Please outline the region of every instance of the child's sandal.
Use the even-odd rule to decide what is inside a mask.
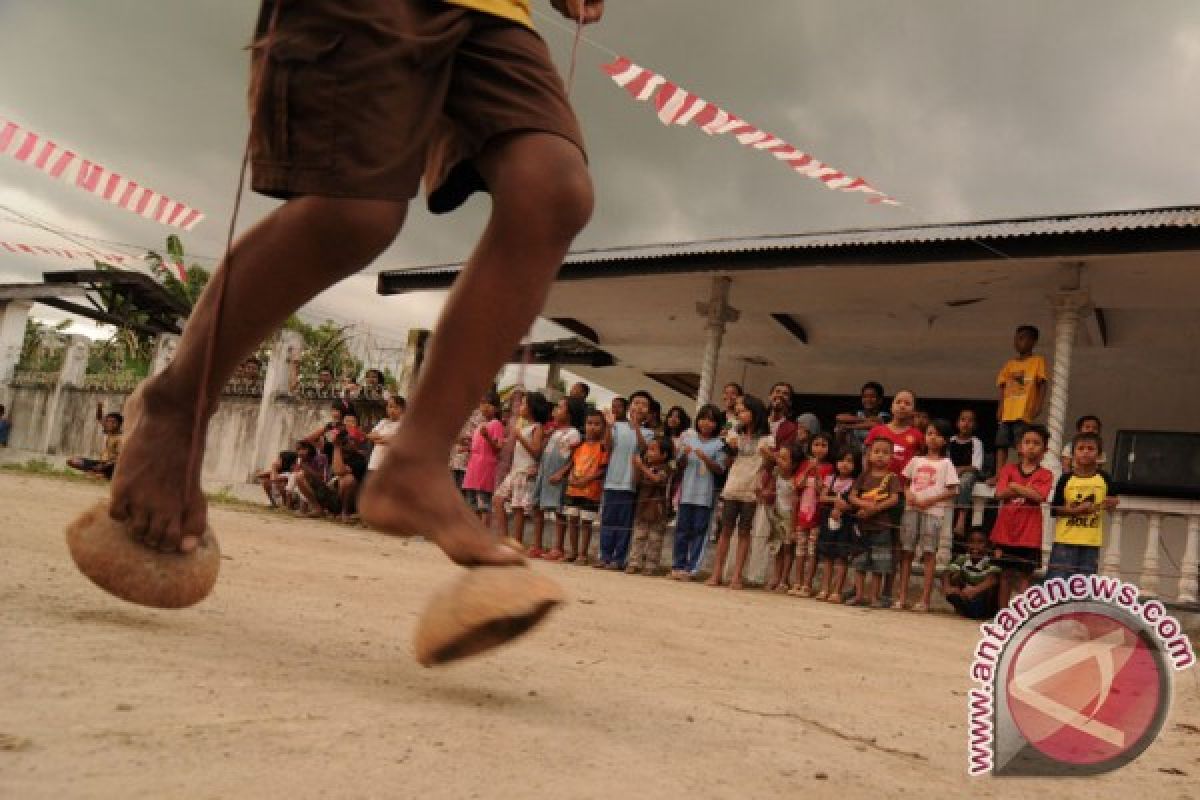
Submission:
[[[902,600],[897,600],[889,607],[893,610],[900,610],[898,611],[907,610]]]
[[[913,612],[922,613],[928,612],[929,610],[928,606],[924,603],[918,603],[913,605],[911,609]]]
[[[804,598],[809,598],[813,596],[813,593],[810,587],[806,586],[802,586],[799,590],[797,596]]]
[[[815,595],[815,599],[818,601],[826,601],[830,598],[826,591],[822,591]]]
[[[833,604],[842,604],[843,600],[839,594],[832,594],[827,598],[826,602]]]

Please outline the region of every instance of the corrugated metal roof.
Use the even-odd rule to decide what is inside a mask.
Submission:
[[[571,252],[564,261],[564,265],[596,265],[623,262],[792,251],[955,242],[995,243],[1004,239],[1129,231],[1159,228],[1200,228],[1200,205],[1150,209],[1047,216],[942,224],[769,235],[615,247]],[[462,264],[443,264],[380,272],[382,291],[387,275],[402,283],[406,277],[456,274]]]

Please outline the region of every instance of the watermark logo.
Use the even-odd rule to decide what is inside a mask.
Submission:
[[[1112,771],[1132,761],[1156,739],[1170,707],[1173,673],[1195,665],[1197,657],[1181,626],[1156,599],[1141,603],[1137,587],[1113,577],[1078,575],[1029,588],[981,628],[982,635],[972,660],[971,677],[978,685],[970,691],[968,771],[973,775],[1087,775]]]

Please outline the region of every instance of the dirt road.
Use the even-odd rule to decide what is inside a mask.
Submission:
[[[0,473],[0,798],[398,798],[839,797],[1005,797],[1168,798],[1200,797],[1200,687],[1195,670],[1176,682],[1175,706],[1162,736],[1141,758],[1116,774],[1076,781],[967,781],[964,731],[968,662],[978,634],[972,625],[954,618],[841,608],[757,592],[739,593],[561,565],[535,565],[562,581],[573,601],[520,645],[445,670],[423,670],[411,658],[408,639],[429,588],[451,577],[453,569],[431,545],[263,512],[216,510],[212,517],[227,559],[214,595],[194,610],[164,613],[124,604],[94,589],[71,565],[61,533],[70,518],[101,495],[102,487]]]

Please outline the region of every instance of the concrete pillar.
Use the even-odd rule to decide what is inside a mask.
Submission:
[[[155,347],[150,368],[150,375],[155,376],[163,372],[174,359],[181,336],[173,334],[163,333],[156,337]]]
[[[46,406],[46,413],[40,446],[41,453],[56,454],[62,429],[62,395],[66,387],[82,386],[86,370],[91,339],[81,335],[68,335],[66,339],[62,366],[56,383]]]
[[[277,423],[278,415],[271,412],[280,395],[291,394],[294,370],[304,346],[303,336],[299,332],[283,329],[271,349],[271,356],[264,379],[260,406],[255,424],[255,458],[251,474],[268,466],[275,459],[275,447],[280,433]]]
[[[1141,578],[1138,584],[1142,594],[1151,597],[1157,597],[1159,592],[1159,554],[1161,527],[1163,515],[1159,513],[1152,513],[1148,515],[1147,537],[1143,560]]]
[[[1049,441],[1043,464],[1054,473],[1056,482],[1061,472],[1061,456],[1068,404],[1071,363],[1076,335],[1082,311],[1090,302],[1088,293],[1083,289],[1063,290],[1051,297],[1055,322],[1055,331],[1053,361],[1051,369],[1047,418]],[[1043,561],[1048,564],[1053,542],[1055,521],[1047,509],[1044,516]]]
[[[11,399],[9,386],[20,358],[26,324],[32,304],[30,300],[0,300],[0,404],[11,405]]]
[[[706,343],[701,372],[701,377],[696,400],[696,408],[712,401],[721,346],[726,325],[739,319],[740,313],[728,305],[728,300],[732,279],[725,276],[714,276],[712,280],[709,302],[696,304],[697,313],[706,319]]]
[[[1090,302],[1088,294],[1085,290],[1071,290],[1058,293],[1051,298],[1054,312],[1055,324],[1055,338],[1047,418],[1047,426],[1050,436],[1047,456],[1058,464],[1064,438],[1064,433],[1069,397],[1069,387],[1071,363],[1076,335],[1082,311]]]
[[[1200,579],[1200,516],[1193,514],[1187,517],[1187,537],[1185,549],[1181,565],[1181,574],[1178,595],[1178,601],[1182,603],[1193,603],[1197,602],[1198,586]]]
[[[1119,510],[1113,510],[1109,515],[1110,524],[1109,529],[1109,539],[1104,558],[1102,569],[1103,574],[1114,577],[1120,577],[1121,569],[1121,550],[1124,513]]]
[[[430,336],[430,331],[425,329],[410,329],[405,350],[401,371],[397,378],[397,393],[408,398],[415,387],[420,368],[424,360]]]
[[[552,363],[548,365],[545,386],[546,389],[557,389],[561,379],[561,365],[556,363]]]

